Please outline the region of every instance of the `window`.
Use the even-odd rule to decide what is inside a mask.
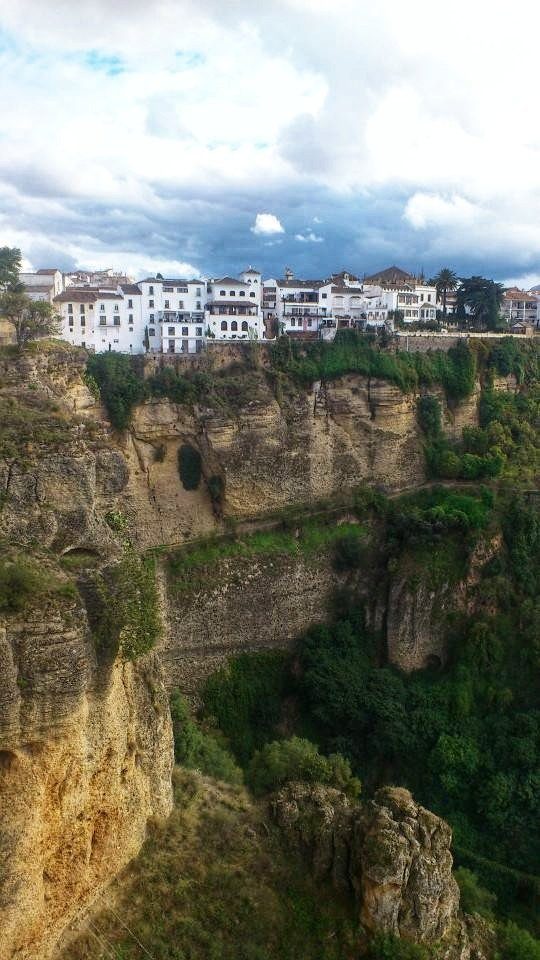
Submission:
[[[197,301],[196,306],[196,310],[200,311],[201,309],[201,302],[199,301]]]
[[[164,284],[163,289],[163,291],[166,292],[173,292],[173,286],[168,286],[170,285],[165,286]]]
[[[427,295],[427,301],[430,302],[431,302],[431,294]]]
[[[132,299],[128,299],[128,309],[133,309],[133,301]]]
[[[68,318],[69,322],[69,326],[72,327],[73,327],[74,321],[72,316],[71,316]]]
[[[201,337],[203,332],[202,329],[202,327],[197,327],[196,330],[196,336]]]
[[[99,321],[101,326],[106,325],[106,318],[104,315],[100,315]]]
[[[239,292],[239,296],[244,297],[245,297],[245,292],[246,291],[242,290]]]
[[[128,321],[129,323],[133,323],[133,314],[130,313],[128,316]]]
[[[308,327],[312,327],[312,319],[308,319],[307,323]]]
[[[244,320],[245,321],[242,321],[241,327],[242,331],[248,331],[248,322]]]
[[[85,306],[84,304],[80,304],[80,313],[83,314],[85,313]]]
[[[71,303],[70,302],[67,306],[67,310],[69,314],[73,313],[73,304]]]
[[[175,334],[175,327],[168,327],[168,335],[170,336],[174,336]]]
[[[154,322],[154,315],[152,312],[149,316],[149,318],[150,322]]]
[[[170,353],[174,353],[175,351],[175,347],[174,340],[170,340],[168,343],[168,352]]]
[[[114,321],[113,321],[115,326],[120,326],[120,317],[114,317]]]
[[[179,310],[183,310],[184,308],[184,302],[183,300],[179,300],[178,304],[178,308]]]
[[[196,297],[201,297],[201,289],[199,286],[196,290]]]
[[[188,336],[189,332],[188,327],[182,327],[182,336],[184,337]]]
[[[89,305],[89,309],[92,310],[93,310],[93,305],[91,302]]]
[[[152,299],[150,299],[148,304],[149,308],[154,308],[154,300]]]
[[[86,345],[85,341],[81,341],[81,345],[84,349]]]
[[[188,292],[188,288],[185,286],[180,286],[176,288],[177,290],[177,292],[186,293]]]
[[[103,304],[100,305],[100,310],[102,313],[105,312],[105,305]]]
[[[81,327],[85,327],[85,318],[83,315],[80,319],[80,321]]]
[[[167,298],[164,302],[164,309],[168,310],[170,307],[170,302]]]
[[[182,352],[188,353],[188,341],[187,339],[183,339],[182,342],[182,348],[181,346]]]
[[[149,328],[148,333],[150,337],[156,336],[155,335],[155,329],[153,328]]]
[[[120,305],[116,304],[114,306],[114,311],[117,312],[119,311],[119,306]]]
[[[327,293],[322,293],[321,296],[322,299],[327,299]]]
[[[226,295],[226,291],[224,290],[220,290],[219,293],[220,296],[224,296]]]
[[[227,321],[221,321],[221,329],[222,331],[226,331],[228,330],[228,326]]]
[[[149,287],[149,295],[152,296],[154,295],[154,287],[155,286],[151,285]]]
[[[133,332],[133,328],[131,325],[129,328],[129,332]]]
[[[238,325],[237,321],[232,321],[231,324],[231,331],[237,331],[238,329]]]
[[[236,291],[233,290],[229,291],[229,296],[235,296],[235,292]]]
[[[249,295],[250,295],[250,297],[254,298],[256,297],[256,293],[253,291],[251,291]]]
[[[212,293],[212,285],[209,284],[207,288],[208,293]]]

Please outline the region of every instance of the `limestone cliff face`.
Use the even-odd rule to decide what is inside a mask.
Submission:
[[[288,505],[328,497],[366,481],[395,491],[421,482],[424,478],[424,459],[416,419],[416,400],[389,383],[351,374],[321,388],[317,383],[313,391],[300,391],[278,403],[267,382],[261,379],[254,399],[232,409],[197,407],[191,409],[165,401],[149,401],[137,409],[124,451],[131,472],[124,494],[125,510],[133,519],[133,535],[142,546],[181,542],[220,527],[204,482],[197,491],[185,491],[178,479],[177,454],[181,443],[190,443],[202,453],[204,477],[219,476],[224,480],[224,516],[243,519]],[[163,445],[162,459],[156,460],[156,448]]]
[[[191,585],[180,591],[162,575],[167,621],[164,640],[159,651],[168,685],[190,693],[196,691],[202,680],[225,662],[228,657],[243,652],[270,649],[286,649],[308,628],[329,618],[332,595],[345,579],[333,570],[330,554],[320,552],[317,557],[287,556],[224,559],[204,573],[198,584],[196,571]]]
[[[154,655],[133,664],[119,661],[98,665],[83,606],[78,600],[42,605],[0,625],[1,698],[0,711],[0,829],[3,865],[0,892],[0,960],[49,958],[60,933],[81,908],[85,907],[140,848],[150,816],[167,814],[171,804],[172,743],[168,706],[158,663]]]
[[[61,586],[29,597],[19,611],[0,615],[0,960],[48,960],[62,931],[79,910],[86,908],[141,846],[149,817],[168,813],[171,804],[172,733],[160,666],[153,654],[132,664],[110,656],[98,658],[81,596],[69,584],[57,561],[59,556],[82,552],[98,566],[119,554],[121,548],[103,514],[114,507],[127,478],[127,467],[81,378],[85,357],[59,346],[42,353],[19,354],[1,363],[0,481],[2,496],[0,518],[0,559],[7,569],[13,557],[29,558]]]
[[[317,877],[330,879],[337,888],[354,896],[360,921],[369,933],[383,932],[426,944],[442,941],[444,957],[453,960],[467,960],[476,954],[472,952],[464,923],[459,916],[459,891],[452,874],[451,829],[445,821],[417,804],[407,790],[391,787],[380,789],[372,801],[362,806],[351,804],[339,790],[297,782],[284,788],[273,798],[273,816],[289,838],[306,852]]]

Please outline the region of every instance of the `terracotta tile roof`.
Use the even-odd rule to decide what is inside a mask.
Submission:
[[[347,294],[358,295],[364,293],[361,287],[336,286],[332,286],[332,293]]]
[[[96,302],[98,298],[98,294],[96,291],[82,290],[78,290],[74,288],[69,288],[69,289],[56,296],[53,301],[58,303],[71,302]]]
[[[120,284],[121,289],[124,294],[128,294],[141,295],[142,291],[137,284]]]

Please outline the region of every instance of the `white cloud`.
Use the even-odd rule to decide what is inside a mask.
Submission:
[[[313,196],[313,210],[324,211],[325,224],[332,220],[320,198],[325,191],[342,192],[353,204],[366,198],[395,196],[394,222],[379,220],[379,249],[395,241],[396,230],[413,230],[419,244],[429,242],[429,255],[515,256],[517,276],[540,269],[540,131],[533,119],[536,115],[540,7],[527,0],[492,0],[487,18],[484,4],[454,0],[451,17],[446,17],[443,42],[429,0],[385,0],[369,5],[352,0],[270,0],[258,6],[247,0],[166,0],[156,6],[143,0],[56,0],[43,16],[43,0],[11,0],[2,12],[2,93],[0,182],[15,195],[0,217],[2,231],[35,238],[34,246],[49,242],[85,261],[103,247],[107,263],[136,249],[128,235],[131,213],[146,217],[149,236],[170,260],[171,231],[162,239],[162,222],[174,223],[179,194],[203,201],[211,190],[224,198],[217,212],[202,211],[208,232],[228,216],[227,198],[234,192],[237,214],[253,209],[251,198],[272,210],[272,197]],[[285,235],[284,243],[322,244],[323,238],[300,225],[322,221],[303,208],[287,234],[274,214],[258,214],[251,229],[255,236]],[[100,204],[115,213],[115,229],[82,224],[89,204]],[[195,259],[180,211],[176,221],[189,264]],[[358,237],[376,229],[358,221]],[[124,215],[128,224],[119,240],[117,222]]]
[[[324,241],[324,238],[315,234],[312,230],[308,230],[304,235],[299,233],[294,236],[297,241],[308,243],[319,243]]]
[[[274,214],[266,213],[257,213],[254,224],[250,229],[255,235],[270,235],[284,233],[284,229],[280,221]]]
[[[429,194],[417,191],[407,202],[404,213],[404,218],[416,229],[422,229],[431,226],[447,226],[452,225],[465,226],[471,224],[482,216],[482,212],[479,207],[469,201],[465,198],[455,194],[448,199],[438,194]]]

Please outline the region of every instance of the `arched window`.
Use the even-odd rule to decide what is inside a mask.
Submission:
[[[238,325],[237,321],[232,321],[231,324],[231,331],[237,331],[238,329]]]
[[[242,331],[248,331],[248,322],[244,320],[245,321],[242,321],[241,327]]]
[[[239,296],[241,297],[245,297],[245,292],[246,291],[242,290],[239,292]]]
[[[226,331],[228,330],[228,326],[227,321],[221,321],[221,329],[222,331]]]

